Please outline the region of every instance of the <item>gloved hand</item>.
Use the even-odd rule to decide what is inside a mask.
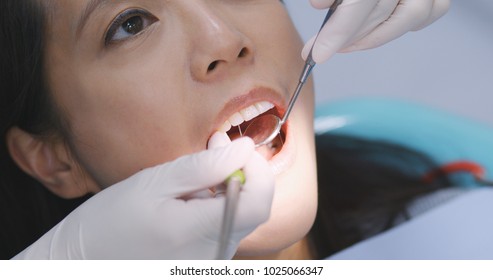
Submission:
[[[346,52],[374,48],[384,44],[397,38],[409,31],[416,31],[427,26],[445,14],[450,4],[450,0],[344,0],[339,6],[319,35],[312,54],[313,59],[318,63],[324,62],[337,52]],[[313,7],[320,9],[325,9],[331,6],[336,0],[310,0]],[[307,57],[314,40],[314,37],[306,43],[302,53],[303,59]]]
[[[207,197],[191,198],[190,194],[205,191],[212,186],[218,185],[236,170],[242,168],[246,177],[246,181],[240,194],[237,213],[230,242],[230,258],[235,254],[239,241],[268,219],[273,195],[274,177],[266,161],[254,149],[254,144],[250,138],[242,138],[229,143],[229,138],[224,134],[217,133],[211,138],[208,150],[195,154],[184,156],[174,161],[144,170],[123,181],[103,190],[84,203],[36,242],[18,255],[14,259],[212,259],[216,257],[225,201],[225,197]]]

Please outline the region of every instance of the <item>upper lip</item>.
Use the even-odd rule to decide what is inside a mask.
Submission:
[[[271,88],[267,87],[255,87],[243,94],[232,98],[228,101],[224,105],[222,110],[220,111],[213,124],[214,129],[216,130],[231,116],[235,113],[256,103],[263,101],[267,101],[273,104],[277,109],[282,116],[286,106],[286,101],[282,94],[275,90]]]

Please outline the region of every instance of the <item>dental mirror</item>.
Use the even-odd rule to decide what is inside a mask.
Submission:
[[[253,120],[246,129],[243,135],[252,138],[256,147],[259,147],[269,143],[276,138],[287,119],[300,93],[303,86],[311,73],[312,70],[316,64],[312,57],[313,47],[322,29],[342,1],[343,0],[338,0],[332,5],[328,11],[311,48],[299,80],[298,85],[290,100],[286,111],[281,119],[275,115],[269,114],[261,116]]]
[[[254,142],[256,147],[258,147],[270,143],[280,132],[282,125],[281,120],[275,115],[271,114],[267,114],[259,117],[252,122],[247,128],[243,134],[243,135],[251,138]]]

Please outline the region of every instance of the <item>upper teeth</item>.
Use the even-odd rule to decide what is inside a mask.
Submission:
[[[273,108],[275,106],[271,103],[266,101],[261,101],[239,111],[230,116],[219,129],[220,132],[226,132],[230,130],[232,126],[238,126],[244,122],[252,119],[260,115]]]

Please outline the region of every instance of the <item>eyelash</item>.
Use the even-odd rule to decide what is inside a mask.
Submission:
[[[158,19],[147,11],[140,9],[130,9],[123,12],[116,17],[112,22],[106,32],[104,38],[104,45],[107,46],[111,44],[116,43],[130,39],[138,35],[144,31],[148,27],[157,21]],[[140,17],[138,16],[142,17],[143,25],[142,30],[135,34],[131,35],[126,38],[120,39],[114,39],[114,37],[117,32],[119,28],[121,28],[124,23],[135,17]]]

